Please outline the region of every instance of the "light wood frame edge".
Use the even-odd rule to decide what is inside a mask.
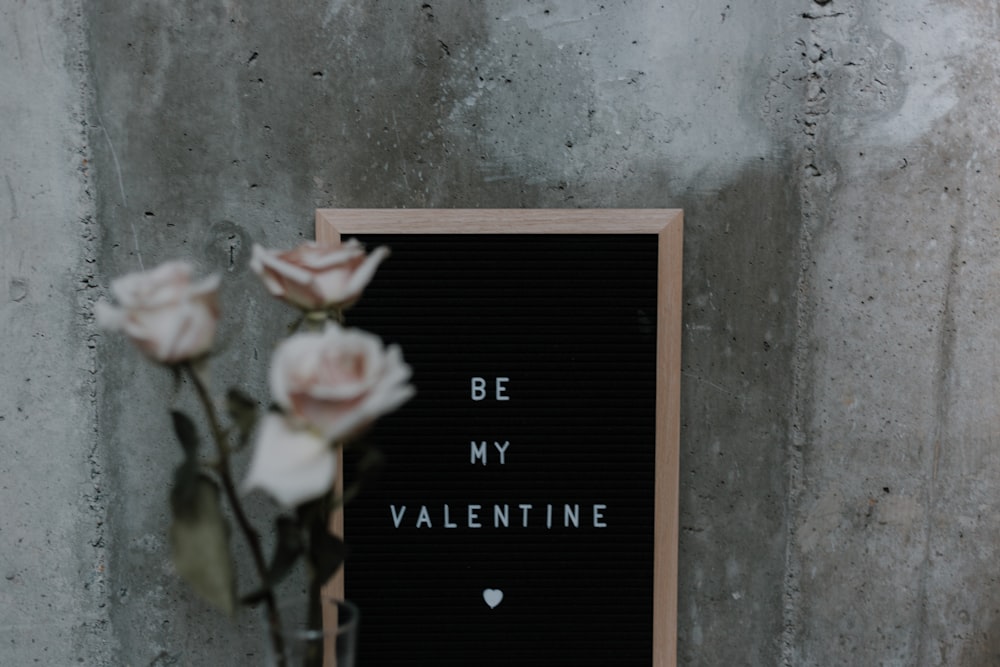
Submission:
[[[449,234],[500,233],[533,234],[586,233],[600,234],[649,233],[658,235],[658,284],[655,495],[654,524],[653,667],[676,667],[679,516],[679,461],[683,214],[681,209],[316,209],[315,238],[321,243],[338,243],[342,234],[391,234],[396,233]],[[340,597],[344,595],[344,567],[324,589],[324,593]],[[343,515],[338,511],[331,520],[331,529],[343,536]]]

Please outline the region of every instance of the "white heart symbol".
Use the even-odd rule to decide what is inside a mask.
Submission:
[[[501,602],[503,598],[503,591],[501,590],[488,588],[483,590],[483,598],[487,605],[492,609],[497,607]]]

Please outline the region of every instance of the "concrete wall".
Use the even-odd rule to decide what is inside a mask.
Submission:
[[[74,2],[43,0],[30,3],[0,2],[0,272],[0,461],[0,664],[102,664],[113,632],[108,619],[104,460],[97,426],[95,338],[90,313],[100,282],[96,277],[99,227],[95,219],[88,138],[85,34]]]
[[[997,5],[973,0],[701,2],[635,0],[407,1],[304,0],[292,3],[180,0],[0,1],[0,172],[0,271],[3,281],[0,401],[0,662],[7,664],[246,664],[256,619],[220,620],[176,581],[166,557],[166,489],[179,456],[161,407],[174,396],[171,381],[115,338],[95,332],[89,310],[114,276],[183,255],[224,274],[226,351],[213,367],[216,386],[238,383],[261,396],[268,350],[286,315],[245,280],[250,243],[287,246],[311,235],[315,207],[682,207],[686,213],[679,658],[688,665],[982,665],[1000,661],[1000,584],[994,574],[1000,525],[996,342],[990,288],[999,272],[996,212],[999,206]]]

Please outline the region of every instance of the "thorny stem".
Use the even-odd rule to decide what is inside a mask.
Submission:
[[[203,378],[193,365],[185,364],[204,409],[218,452],[218,460],[214,466],[222,483],[223,489],[232,508],[238,524],[249,546],[255,567],[263,585],[271,643],[277,656],[279,665],[284,665],[284,643],[281,634],[281,623],[275,597],[268,580],[268,571],[259,535],[250,522],[244,511],[234,484],[230,468],[230,449],[226,434],[220,424],[217,413]]]

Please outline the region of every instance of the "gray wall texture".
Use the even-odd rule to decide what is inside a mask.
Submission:
[[[223,337],[230,342],[212,370],[218,388],[235,382],[260,396],[270,346],[287,317],[249,278],[249,245],[290,246],[310,236],[316,207],[679,207],[686,214],[679,628],[681,665],[1000,665],[1000,432],[996,283],[1000,276],[999,6],[985,0],[698,0],[370,0],[303,0],[291,3],[215,0],[0,0],[0,324],[0,663],[64,665],[249,664],[256,618],[220,619],[175,579],[166,554],[167,487],[179,456],[163,407],[175,399],[171,381],[117,338],[97,331],[90,310],[114,276],[184,255],[225,276]]]

